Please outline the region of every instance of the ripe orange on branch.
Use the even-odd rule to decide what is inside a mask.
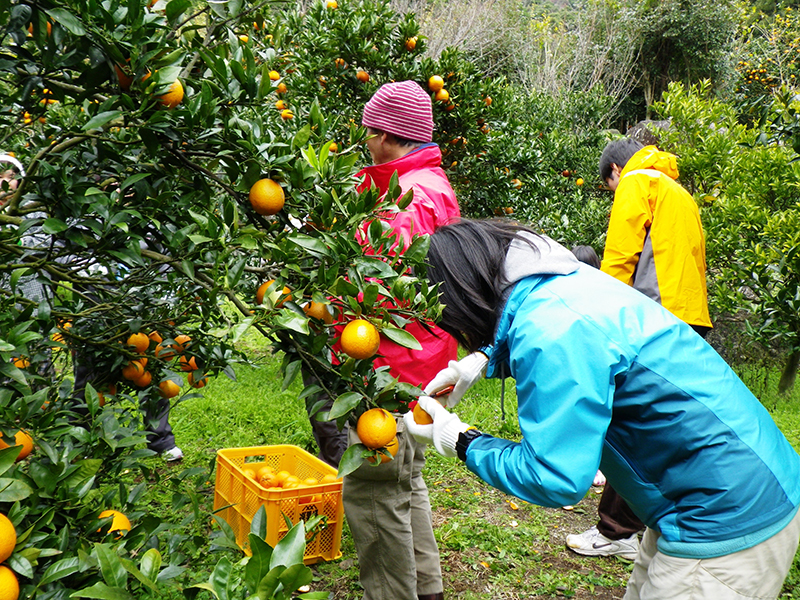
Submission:
[[[259,180],[250,188],[249,197],[252,206],[256,213],[267,216],[276,214],[282,209],[285,203],[285,194],[282,187],[270,178],[264,178]]]
[[[280,292],[276,289],[274,289],[270,292],[268,297],[276,308],[280,308],[287,301],[292,301],[291,291],[288,287],[284,286]],[[276,280],[272,279],[261,284],[256,292],[256,304],[258,305],[262,304],[267,291]]]
[[[392,458],[384,454],[380,454],[380,463],[382,464],[387,462],[393,458],[397,454],[399,447],[399,439],[395,436],[393,440],[386,445],[385,450],[388,451]],[[377,457],[368,457],[368,460],[372,463],[377,462]]]
[[[20,429],[15,435],[15,447],[21,446],[21,449],[16,461],[24,460],[32,451],[34,446],[32,437],[26,432]],[[0,438],[0,449],[4,449],[10,447]]]
[[[432,75],[428,81],[428,85],[429,89],[433,92],[437,92],[441,90],[444,86],[444,81],[442,77],[438,75]]]
[[[359,70],[356,75],[357,79],[363,83],[367,83],[370,79],[370,78],[369,74],[365,71],[363,70]]]
[[[325,304],[312,301],[304,306],[303,309],[306,315],[320,320],[327,324],[331,324],[333,320],[333,317]]]
[[[204,387],[206,384],[208,379],[207,375],[195,380],[193,372],[189,372],[187,376],[187,380],[190,386],[197,389]]]
[[[171,380],[166,380],[159,383],[159,394],[164,398],[172,398],[176,396],[180,393],[180,386]]]
[[[146,334],[139,332],[140,333],[135,333],[129,336],[127,340],[127,345],[132,347],[137,353],[142,354],[149,348],[150,338]]]
[[[369,321],[362,319],[355,319],[347,324],[342,332],[341,339],[341,345],[342,349],[348,356],[358,359],[364,359],[372,357],[379,350],[380,340],[380,336],[376,328]]]
[[[137,360],[129,361],[127,365],[122,369],[122,376],[126,379],[132,381],[136,380],[144,374],[144,367],[142,363]]]
[[[17,578],[14,572],[8,567],[4,565],[0,565],[0,600],[17,600],[19,597],[20,590]]]
[[[271,70],[268,75],[271,81],[276,81],[280,79],[280,75],[279,71]]]
[[[392,441],[396,439],[397,431],[397,426],[394,418],[387,410],[380,408],[374,408],[364,412],[359,418],[357,423],[356,430],[359,438],[366,447],[372,449],[377,449],[387,447]]]
[[[98,518],[101,519],[108,517],[113,517],[109,532],[119,531],[121,533],[116,537],[121,537],[122,533],[131,529],[131,523],[125,514],[115,510],[105,510],[99,514]],[[98,531],[102,531],[101,527]]]
[[[15,547],[17,540],[17,536],[16,531],[12,523],[5,514],[0,513],[0,562],[5,562],[11,555]]]
[[[441,89],[436,92],[435,97],[437,101],[445,102],[449,102],[450,98],[449,92],[445,89]]]

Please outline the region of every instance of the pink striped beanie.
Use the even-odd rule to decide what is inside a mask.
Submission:
[[[430,97],[419,84],[413,81],[403,81],[382,85],[364,107],[362,122],[364,126],[370,127],[396,135],[409,140],[424,142],[431,142],[434,125],[432,111],[432,103]]]

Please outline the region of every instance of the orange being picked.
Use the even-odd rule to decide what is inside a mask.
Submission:
[[[130,531],[131,527],[131,524],[127,516],[120,512],[115,510],[106,510],[101,512],[98,518],[101,519],[108,517],[113,517],[111,525],[108,531],[111,532],[118,531],[119,533],[117,537],[121,537],[124,531]],[[102,531],[101,527],[98,531]]]
[[[135,333],[129,336],[127,340],[127,345],[132,347],[137,353],[142,354],[149,348],[150,338],[146,334],[139,332],[140,333]]]
[[[14,572],[8,567],[4,565],[0,565],[0,600],[18,600],[20,590],[17,578]]]
[[[437,92],[441,90],[444,86],[444,81],[442,77],[438,75],[434,75],[429,78],[428,83],[429,90],[433,92]]]
[[[391,458],[385,454],[380,454],[380,463],[382,464],[387,462],[392,459],[396,455],[399,448],[399,439],[395,436],[393,440],[386,445],[385,450],[390,454],[392,458]],[[372,463],[377,462],[377,457],[368,457],[368,460]]]
[[[249,194],[249,199],[254,210],[258,214],[267,216],[276,214],[283,209],[285,202],[285,194],[283,188],[277,183],[271,179],[267,178],[262,178],[255,183],[250,189]]]
[[[11,555],[15,547],[17,540],[17,535],[14,527],[12,523],[5,514],[0,513],[0,562],[5,562]]]
[[[417,403],[413,409],[413,417],[415,422],[420,425],[432,424],[433,420],[429,414]]]
[[[356,428],[358,436],[363,444],[368,448],[373,449],[383,448],[390,444],[395,438],[397,433],[397,428],[395,419],[389,412],[381,408],[373,408],[365,412],[359,417]]]
[[[358,359],[364,359],[372,357],[379,350],[380,340],[380,336],[376,328],[369,321],[362,319],[355,319],[347,324],[342,332],[341,339],[341,346],[343,351],[349,356]]]

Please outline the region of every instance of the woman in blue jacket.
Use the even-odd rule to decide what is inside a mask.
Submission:
[[[486,435],[464,423],[435,400],[422,396],[419,403],[434,419],[433,425],[417,425],[410,412],[405,418],[410,432],[446,456],[458,457],[483,480],[505,492],[543,506],[557,507],[578,502],[586,493],[598,468],[647,526],[626,592],[625,599],[776,598],[790,567],[800,538],[800,458],[765,410],[718,354],[686,324],[639,292],[605,274],[580,264],[567,249],[520,226],[494,221],[462,221],[439,228],[431,237],[429,279],[439,284],[444,310],[439,325],[473,354],[461,361],[480,369],[484,363],[473,358],[481,350],[489,357],[486,375],[509,374],[516,379],[519,423],[523,438],[519,443]],[[451,383],[475,382],[476,376],[450,364]]]

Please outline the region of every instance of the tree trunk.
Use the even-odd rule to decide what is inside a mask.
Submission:
[[[789,356],[780,380],[778,388],[780,394],[784,394],[793,387],[796,378],[798,367],[800,364],[800,349],[799,349],[792,352]]]

